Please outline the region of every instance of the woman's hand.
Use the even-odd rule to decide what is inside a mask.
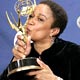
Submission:
[[[17,61],[15,60],[24,58],[29,55],[31,48],[31,43],[30,45],[31,39],[31,37],[29,35],[26,42],[26,44],[23,40],[24,37],[22,35],[18,35],[17,38],[17,42],[13,49],[12,50],[14,57],[13,61]]]
[[[53,73],[49,67],[44,63],[40,60],[38,58],[37,61],[41,68],[41,69],[42,70],[32,71],[26,74],[30,76],[35,76],[36,80],[58,80],[58,77],[54,74]]]

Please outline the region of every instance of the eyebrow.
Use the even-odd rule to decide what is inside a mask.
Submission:
[[[39,16],[44,16],[47,20],[48,18],[43,14],[39,13]],[[34,11],[31,13],[34,14]]]

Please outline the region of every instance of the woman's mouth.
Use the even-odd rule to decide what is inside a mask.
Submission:
[[[31,31],[28,27],[26,30],[27,35],[30,34],[30,30]]]

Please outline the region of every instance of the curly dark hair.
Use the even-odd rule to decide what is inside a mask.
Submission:
[[[66,12],[60,5],[53,1],[49,0],[44,0],[40,2],[40,4],[44,4],[49,6],[53,14],[53,16],[55,20],[51,27],[52,28],[58,27],[60,30],[59,34],[57,35],[56,36],[56,37],[60,35],[64,30],[66,27],[68,20],[68,18]]]

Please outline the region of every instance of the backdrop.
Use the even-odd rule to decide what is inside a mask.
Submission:
[[[14,9],[14,5],[17,0],[0,0],[0,74],[2,73],[5,68],[6,68],[10,61],[13,55],[12,56],[13,41],[14,37],[16,33],[16,31],[12,30],[7,21],[5,14],[5,13],[7,10],[9,14],[12,12],[17,21],[17,15]],[[63,34],[59,37],[63,38],[65,40],[67,40],[73,42],[77,44],[80,44],[80,30],[77,25],[76,22],[77,19],[80,15],[80,0],[53,0],[56,2],[62,6],[63,6],[63,7],[66,11],[68,15],[68,19],[69,19],[67,27]],[[41,0],[37,0],[37,4],[39,1]]]

